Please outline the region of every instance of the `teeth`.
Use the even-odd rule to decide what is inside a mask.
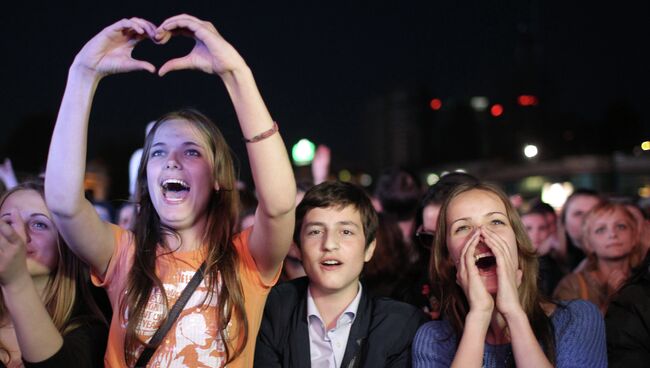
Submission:
[[[185,190],[189,190],[189,184],[186,182],[182,180],[178,179],[167,179],[162,182],[161,186],[162,186],[164,190],[172,190],[176,191]]]
[[[481,254],[473,256],[475,257],[475,261],[477,261],[483,258],[493,256],[492,253],[483,253]]]
[[[327,265],[337,265],[341,263],[335,260],[325,260],[327,261],[323,261],[322,264]]]

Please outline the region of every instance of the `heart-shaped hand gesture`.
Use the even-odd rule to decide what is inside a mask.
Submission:
[[[244,60],[234,48],[222,37],[211,23],[186,14],[182,14],[165,20],[156,31],[155,40],[164,44],[174,35],[178,34],[194,38],[196,43],[193,49],[185,56],[167,61],[159,70],[159,75],[163,76],[170,71],[186,69],[196,69],[211,74],[217,74],[221,76],[245,65]]]
[[[107,75],[140,70],[145,70],[153,73],[157,70],[150,62],[134,59],[131,55],[134,48],[140,41],[148,38],[158,45],[166,44],[173,35],[181,35],[194,38],[196,42],[194,48],[185,56],[167,61],[157,73],[162,76],[171,71],[186,69],[195,69],[211,74],[223,75],[245,66],[245,62],[238,53],[228,42],[224,40],[211,23],[186,14],[182,14],[167,19],[158,27],[146,20],[139,18],[123,19],[107,27],[89,41],[76,56],[73,66],[90,73],[96,75],[100,78]]]
[[[136,44],[146,38],[154,38],[156,31],[155,25],[143,19],[137,18],[123,19],[107,27],[85,44],[81,51],[76,56],[72,66],[101,77],[112,74],[141,70],[155,72],[155,67],[149,62],[132,59],[131,54]]]

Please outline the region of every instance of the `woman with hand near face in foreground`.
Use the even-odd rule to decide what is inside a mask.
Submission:
[[[455,189],[442,206],[430,264],[430,274],[434,292],[441,303],[441,320],[429,322],[420,328],[413,343],[413,367],[511,367],[556,367],[577,366],[605,367],[607,363],[603,318],[592,304],[581,301],[557,305],[542,298],[537,289],[537,258],[518,215],[502,191],[490,185],[480,183],[461,185]]]
[[[87,270],[78,258],[73,255],[61,238],[43,199],[43,188],[41,183],[22,183],[10,190],[0,200],[0,367],[63,367],[67,366],[82,367],[100,367],[102,364],[108,329],[88,289]]]

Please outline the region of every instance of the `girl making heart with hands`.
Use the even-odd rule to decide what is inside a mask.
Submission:
[[[434,292],[441,302],[441,320],[428,323],[420,328],[413,343],[413,361],[415,367],[499,367],[606,366],[605,338],[602,319],[595,308],[588,303],[578,302],[557,305],[543,299],[537,290],[537,259],[520,219],[504,193],[494,186],[479,183],[461,185],[453,191],[442,206],[430,266],[430,274]]]
[[[269,290],[278,278],[281,265],[290,245],[294,224],[295,182],[284,144],[262,100],[250,70],[240,55],[217,31],[212,24],[188,15],[177,15],[166,20],[159,26],[140,18],[124,19],[104,29],[84,46],[73,62],[52,139],[46,173],[46,197],[54,219],[72,250],[91,266],[94,282],[106,288],[114,311],[105,360],[106,367],[133,366],[193,274],[205,261],[205,276],[149,361],[149,366],[209,366],[250,367],[263,307]],[[157,71],[160,76],[175,70],[192,69],[219,76],[226,88],[235,109],[247,148],[259,202],[255,217],[255,226],[234,234],[238,208],[235,171],[229,148],[221,133],[209,119],[195,110],[185,109],[167,114],[158,120],[146,138],[137,182],[136,197],[139,208],[133,233],[101,221],[88,201],[84,199],[83,186],[89,114],[95,90],[101,79],[112,74],[141,70],[155,73],[155,67],[146,61],[132,59],[131,53],[138,42],[147,39],[162,45],[175,35],[193,37],[195,46],[188,55],[168,61]]]

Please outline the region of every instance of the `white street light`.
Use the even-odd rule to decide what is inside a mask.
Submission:
[[[525,156],[530,159],[536,157],[538,153],[538,148],[534,145],[533,145],[530,144],[525,146],[523,151]]]

